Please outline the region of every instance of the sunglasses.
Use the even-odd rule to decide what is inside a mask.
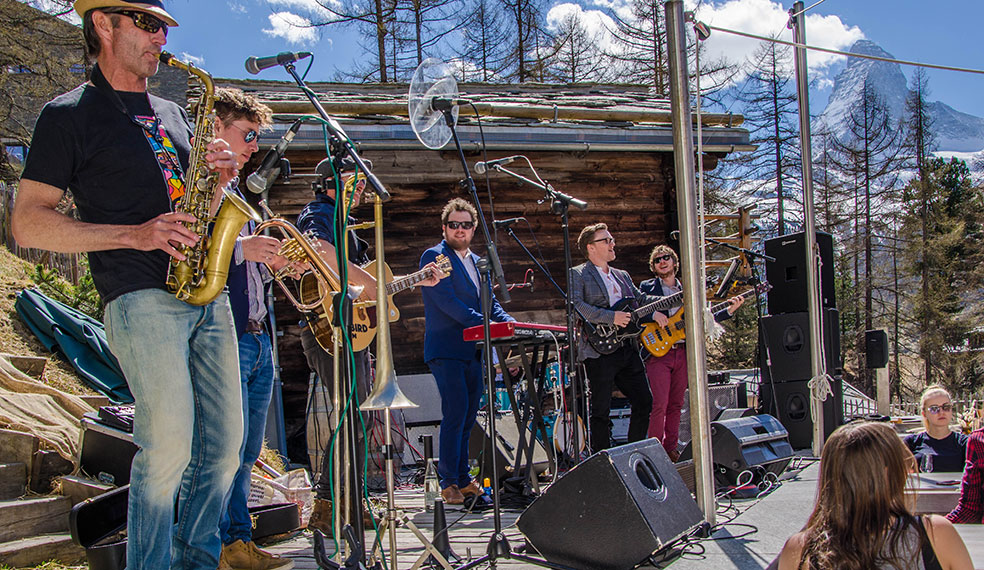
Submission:
[[[672,261],[674,256],[667,254],[654,258],[653,263],[656,264],[669,260]]]
[[[230,123],[228,126],[230,126],[238,130],[244,134],[244,143],[250,143],[257,139],[258,135],[257,131],[252,129],[247,131],[236,125]]]
[[[601,238],[593,240],[592,243],[603,242],[607,243],[608,244],[614,244],[615,240],[613,237],[603,237],[605,238]]]
[[[461,228],[467,230],[474,229],[474,222],[468,221],[459,222],[457,221],[447,221],[446,226],[451,229],[454,230]]]
[[[125,10],[103,10],[107,13],[124,15],[130,17],[136,27],[153,35],[162,29],[166,38],[168,30],[168,25],[158,18],[150,14],[144,12]]]
[[[952,404],[949,403],[941,405],[930,405],[925,408],[928,412],[934,414],[938,414],[942,412],[951,412],[953,408]]]

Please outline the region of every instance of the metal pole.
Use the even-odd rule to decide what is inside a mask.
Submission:
[[[706,302],[705,289],[699,281],[698,252],[699,246],[695,178],[692,117],[689,98],[684,9],[682,0],[668,0],[665,4],[672,122],[678,219],[680,224],[681,274],[684,296],[685,325],[688,332],[686,346],[691,417],[692,442],[694,459],[697,502],[709,524],[715,525],[716,508],[713,485],[706,366],[706,352],[703,315]]]
[[[812,156],[808,80],[807,53],[805,47],[795,47],[795,66],[800,124],[800,135],[802,166],[805,241],[808,260],[806,267],[808,308],[810,328],[810,346],[812,369],[811,385],[816,382],[826,382],[825,362],[822,356],[822,346],[819,293],[818,282],[816,232],[814,213],[814,200],[812,182]],[[813,419],[813,453],[817,458],[821,454],[824,437],[824,426],[823,403],[814,396],[816,390],[811,390],[811,415]],[[806,44],[804,2],[796,1],[790,11],[791,18],[789,24],[793,31],[794,41],[801,46]]]

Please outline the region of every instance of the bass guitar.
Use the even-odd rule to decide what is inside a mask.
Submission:
[[[434,275],[442,279],[448,277],[452,269],[451,263],[447,256],[440,254],[435,260],[437,271],[427,268],[394,280],[390,267],[385,262],[383,267],[387,281],[386,292],[388,297],[389,321],[394,322],[399,319],[401,313],[391,299],[395,294],[411,288]],[[354,351],[364,350],[370,345],[376,334],[377,323],[376,302],[356,300],[353,304],[351,343]],[[309,326],[317,341],[325,350],[332,351],[333,317],[332,295],[328,295],[322,304],[315,309],[313,317],[308,319]],[[323,287],[312,274],[306,273],[300,280],[300,295],[302,303],[310,303],[316,301],[324,293],[318,287]],[[372,275],[376,275],[376,261],[371,261],[362,268]]]
[[[682,309],[670,317],[666,325],[662,327],[654,322],[645,324],[640,335],[640,341],[649,353],[658,357],[665,355],[675,343],[685,339],[684,310]],[[743,299],[766,292],[772,288],[766,281],[737,296]],[[729,300],[711,307],[710,311],[714,314],[730,306]]]
[[[610,354],[617,350],[623,341],[635,337],[641,333],[642,329],[640,323],[645,320],[656,310],[667,310],[682,304],[683,292],[678,292],[631,310],[631,305],[635,303],[637,299],[631,298],[623,299],[616,303],[612,310],[630,312],[630,322],[624,327],[619,327],[613,324],[604,324],[592,323],[595,329],[585,326],[585,335],[590,345],[600,354]]]

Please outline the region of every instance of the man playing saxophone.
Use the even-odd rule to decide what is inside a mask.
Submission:
[[[156,73],[169,26],[178,25],[158,0],[76,0],[75,9],[82,18],[87,57],[96,62],[90,81],[48,102],[39,116],[12,214],[12,233],[21,245],[63,252],[87,252],[95,285],[105,304],[106,335],[136,400],[133,440],[140,448],[133,460],[129,491],[127,565],[130,569],[217,568],[221,546],[217,527],[226,495],[238,467],[243,428],[242,416],[228,411],[241,409],[238,354],[227,294],[199,307],[182,302],[164,288],[170,257],[184,259],[178,248],[194,245],[201,237],[184,226],[195,218],[172,207],[185,192],[184,180],[190,166],[192,128],[182,107],[147,93],[147,79]],[[237,174],[236,157],[224,140],[216,138],[201,153],[208,169],[220,172],[220,188]],[[79,221],[56,210],[66,190],[71,192],[80,217]]]

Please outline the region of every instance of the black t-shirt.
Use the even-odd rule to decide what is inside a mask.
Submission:
[[[187,169],[192,131],[185,111],[174,103],[140,92],[116,92],[132,117],[123,113],[109,96],[89,83],[47,102],[38,119],[22,177],[72,192],[80,217],[84,223],[138,225],[172,209],[172,205],[183,192],[182,173]],[[146,251],[120,249],[87,253],[96,288],[106,303],[127,292],[150,288],[165,288],[169,256],[161,250]],[[172,165],[175,152],[180,162],[180,170]],[[146,125],[143,129],[136,121]]]
[[[965,463],[968,435],[960,433],[952,432],[942,439],[932,438],[926,431],[906,436],[904,440],[907,446],[914,455],[921,471],[928,472],[963,472]]]

